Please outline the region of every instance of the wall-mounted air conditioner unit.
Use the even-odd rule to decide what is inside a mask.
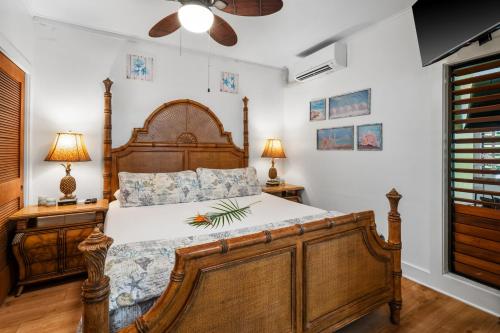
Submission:
[[[302,59],[295,64],[289,67],[289,82],[295,82],[293,81],[304,82],[345,68],[347,67],[347,48],[345,44],[341,43],[334,43]]]

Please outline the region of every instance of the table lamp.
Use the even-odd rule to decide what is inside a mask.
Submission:
[[[60,164],[65,168],[66,174],[60,181],[60,190],[64,195],[59,202],[60,204],[69,203],[76,203],[76,197],[73,193],[76,189],[76,182],[75,178],[71,176],[71,162],[82,162],[91,160],[86,148],[83,138],[83,134],[71,132],[62,132],[58,133],[44,161],[50,161],[65,162]]]
[[[275,186],[279,185],[279,181],[277,179],[277,171],[275,167],[275,163],[274,158],[286,158],[280,139],[267,139],[264,150],[262,154],[262,158],[271,158],[272,165],[269,171],[268,176],[269,174],[269,179],[266,183],[266,185],[271,186]]]

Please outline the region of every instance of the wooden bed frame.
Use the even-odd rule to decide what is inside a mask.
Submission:
[[[390,203],[389,222],[389,238],[387,242],[377,234],[374,213],[370,211],[321,220],[180,249],[176,250],[176,261],[169,285],[150,310],[136,319],[135,323],[123,329],[120,333],[143,332],[278,332],[329,332],[340,328],[363,316],[385,303],[389,303],[392,323],[399,323],[401,305],[401,220],[397,208],[401,197],[394,188],[387,196]],[[227,168],[248,166],[248,99],[244,97],[244,149],[237,148],[213,112],[201,104],[188,100],[181,100],[164,104],[153,112],[142,129],[135,129],[129,143],[111,150],[111,82],[108,78],[105,82],[104,198],[112,199],[112,193],[118,188],[117,175],[119,171],[142,172],[158,172],[177,171],[202,167]],[[107,251],[113,240],[97,229],[78,247],[84,255],[89,275],[82,287],[84,333],[107,333],[109,329],[109,278],[103,273]]]

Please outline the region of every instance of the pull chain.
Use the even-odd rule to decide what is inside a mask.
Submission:
[[[182,30],[183,30],[181,26],[179,37],[179,55],[182,56]]]
[[[207,92],[209,93],[211,92],[210,87],[210,63],[211,59],[210,48],[210,36],[211,30],[208,31],[207,45],[207,49],[208,59],[207,64],[208,62],[207,75]]]

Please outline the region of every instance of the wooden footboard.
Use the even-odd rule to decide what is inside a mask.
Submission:
[[[320,332],[339,329],[385,303],[390,305],[392,322],[398,323],[402,304],[401,293],[401,245],[400,218],[397,208],[401,196],[393,189],[387,196],[390,202],[388,243],[377,234],[373,211],[363,212],[253,234],[176,250],[176,262],[168,287],[150,310],[121,332],[288,332]],[[107,250],[112,240],[97,230],[78,247],[84,252],[89,274],[82,288],[82,297],[84,305],[83,333],[108,333],[108,307],[109,279],[104,275],[103,270]]]

